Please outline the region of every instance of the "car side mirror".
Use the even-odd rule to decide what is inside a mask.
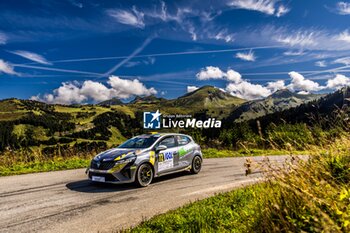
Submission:
[[[161,150],[166,150],[167,148],[168,147],[164,145],[160,145],[156,147],[156,152],[163,151]]]

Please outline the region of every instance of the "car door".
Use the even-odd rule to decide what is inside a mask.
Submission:
[[[179,165],[180,168],[186,167],[191,165],[193,157],[193,144],[190,138],[184,135],[176,135],[176,139],[178,144]]]
[[[155,146],[164,145],[168,148],[165,150],[161,150],[163,151],[156,152],[156,156],[157,172],[159,174],[165,173],[173,171],[178,167],[179,159],[177,144],[176,140],[174,136],[168,136],[164,138]]]

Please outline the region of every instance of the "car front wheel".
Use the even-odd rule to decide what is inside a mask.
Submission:
[[[191,169],[191,173],[194,174],[198,174],[200,172],[202,165],[202,158],[199,156],[195,156],[193,159]]]
[[[153,178],[153,170],[151,166],[149,164],[145,163],[140,166],[139,167],[137,171],[136,176],[135,182],[138,186],[142,187],[146,187],[147,186],[152,182]]]

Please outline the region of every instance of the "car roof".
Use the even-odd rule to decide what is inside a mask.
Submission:
[[[141,135],[137,135],[140,136],[152,136],[152,135],[156,137],[170,136],[174,136],[177,135],[190,137],[189,135],[178,133],[164,133],[152,132],[150,133],[143,134]]]

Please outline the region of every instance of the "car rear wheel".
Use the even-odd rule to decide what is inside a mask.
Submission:
[[[139,167],[137,171],[136,176],[135,182],[138,186],[142,187],[146,187],[147,186],[152,182],[154,174],[153,175],[153,170],[151,166],[149,164],[145,163],[140,166]]]
[[[200,172],[202,165],[202,161],[201,157],[197,155],[197,156],[194,157],[192,161],[191,172],[193,174],[198,174]]]

